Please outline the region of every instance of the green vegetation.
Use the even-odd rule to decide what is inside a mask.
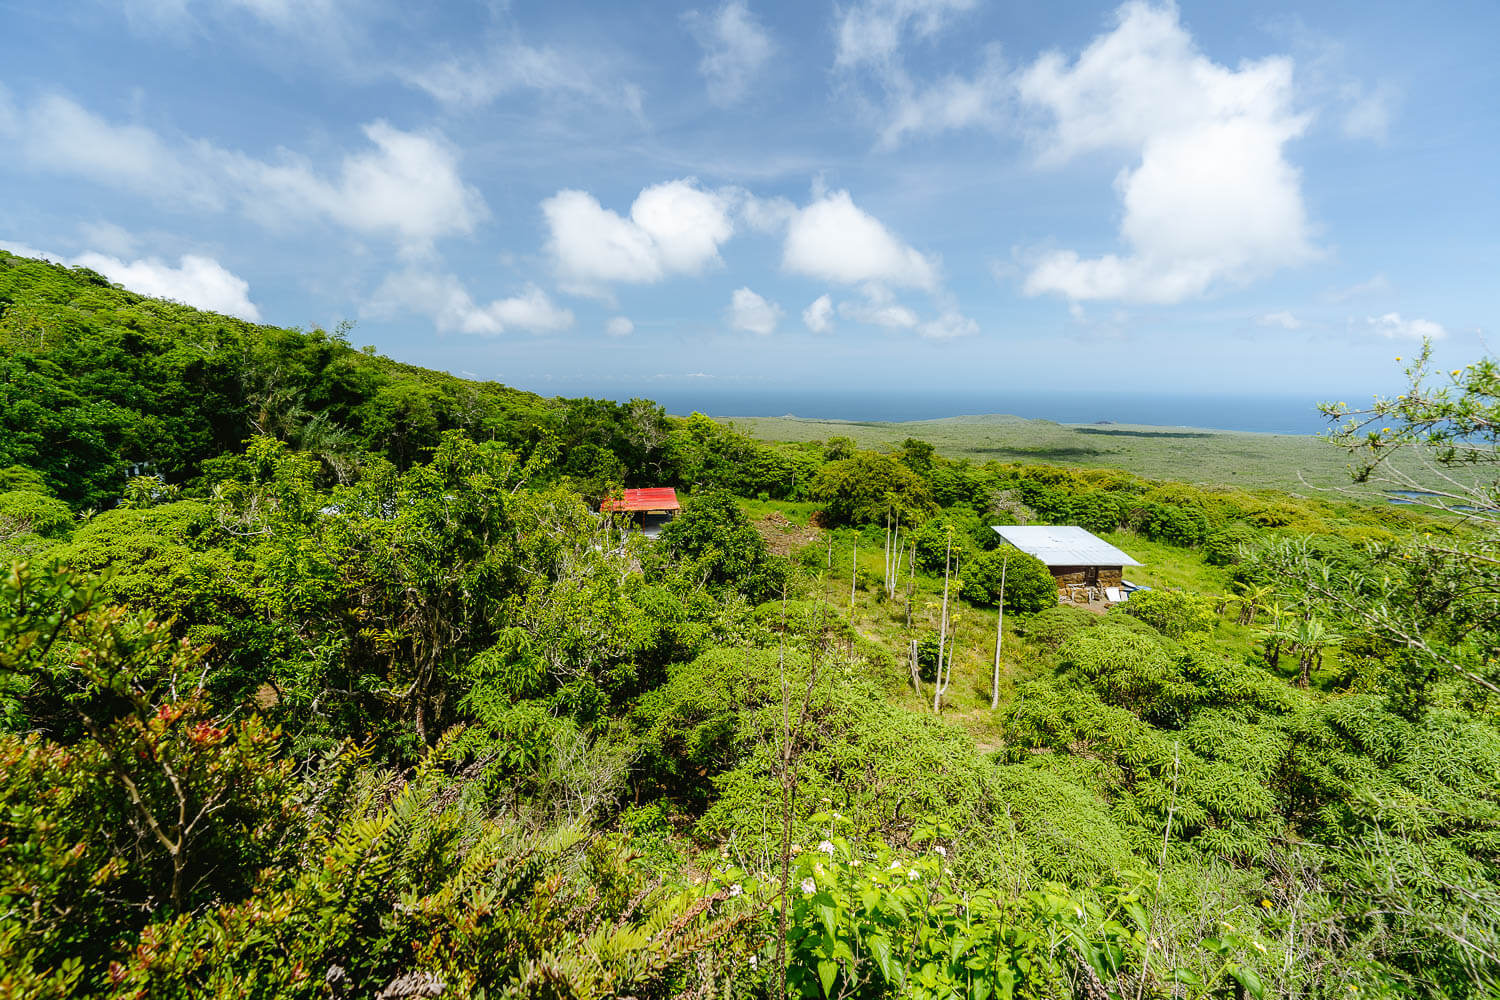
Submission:
[[[253,326],[128,294],[92,274],[0,255],[0,998],[143,997],[958,997],[1485,997],[1500,987],[1500,624],[1492,427],[1500,422],[1494,365],[1482,361],[1435,388],[1419,362],[1410,391],[1341,433],[1365,479],[1394,474],[1413,448],[1454,475],[1455,492],[1399,507],[1145,477],[1134,471],[969,458],[915,437],[873,451],[857,426],[822,440],[768,445],[700,415],[670,419],[652,404],[545,399],[394,364],[329,335]],[[1062,605],[1046,567],[1000,542],[992,523],[1079,523],[1146,563],[1130,579],[1152,587],[1107,610]],[[634,484],[679,486],[684,510],[652,541],[596,508],[601,496]],[[1172,448],[1216,448],[1213,439],[1170,437]]]
[[[855,447],[885,451],[894,450],[908,437],[926,441],[945,457],[975,461],[1034,462],[1127,470],[1141,476],[1209,484],[1230,484],[1242,489],[1273,489],[1302,493],[1348,485],[1348,459],[1317,437],[1210,430],[1175,430],[1124,424],[1104,426],[1063,424],[1004,415],[982,415],[895,423],[838,421],[787,417],[735,417],[732,424],[742,432],[762,441],[805,442],[845,438]]]

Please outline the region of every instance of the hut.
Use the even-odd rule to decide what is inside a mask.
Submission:
[[[620,498],[606,498],[600,505],[600,512],[624,514],[637,524],[648,537],[655,537],[660,531],[662,526],[673,518],[681,508],[674,487],[624,489]]]
[[[1143,565],[1120,549],[1078,526],[994,526],[993,530],[1006,542],[1042,562],[1055,579],[1061,595],[1072,596],[1081,588],[1086,599],[1122,600],[1127,588],[1123,580],[1123,567]]]

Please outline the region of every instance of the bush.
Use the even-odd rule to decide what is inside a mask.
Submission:
[[[1000,598],[1003,577],[1005,610],[1024,614],[1038,612],[1057,605],[1057,585],[1047,567],[1035,558],[1010,546],[980,553],[968,560],[962,571],[963,585],[962,596],[973,603],[994,606]]]
[[[1212,602],[1207,597],[1176,590],[1138,590],[1131,594],[1126,602],[1111,609],[1111,613],[1123,613],[1144,622],[1170,638],[1178,639],[1191,632],[1211,632],[1217,621]]]
[[[46,493],[35,490],[26,489],[0,493],[0,533],[5,533],[7,526],[18,532],[28,532],[47,537],[62,534],[73,524],[72,513],[66,504]]]

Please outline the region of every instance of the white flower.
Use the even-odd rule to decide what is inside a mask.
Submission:
[[[741,896],[743,892],[741,884],[735,883],[730,886],[728,890],[728,896],[732,898]]]
[[[816,890],[816,885],[813,878],[809,877],[800,882],[800,887],[804,895],[812,895]]]
[[[833,812],[831,815],[834,821],[842,821],[844,818],[841,813],[837,812]]]
[[[940,845],[933,848],[933,852],[944,858],[947,858],[947,849]]]
[[[889,869],[891,871],[897,871],[901,870],[902,866],[901,862],[897,859],[891,862]]]
[[[834,847],[829,840],[823,840],[818,845],[817,850],[830,856],[831,857],[834,853]]]
[[[920,877],[920,872],[915,869],[910,869],[907,873],[908,880],[918,880]]]

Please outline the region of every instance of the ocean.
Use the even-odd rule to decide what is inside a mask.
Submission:
[[[927,392],[801,388],[689,387],[654,385],[633,393],[619,393],[617,387],[594,395],[625,401],[633,395],[654,399],[674,415],[698,411],[717,417],[788,416],[856,421],[897,422],[981,414],[1005,414],[1064,423],[1108,422],[1303,435],[1316,434],[1330,426],[1316,411],[1316,398],[1287,395],[1163,394],[1100,391],[971,391]]]

